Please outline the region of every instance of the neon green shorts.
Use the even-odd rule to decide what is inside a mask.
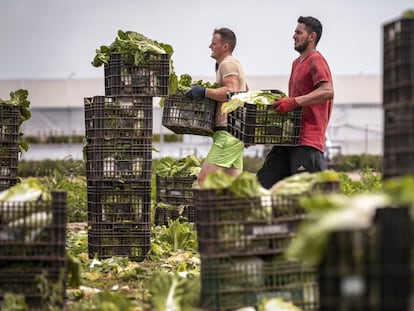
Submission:
[[[208,162],[221,167],[230,168],[243,169],[243,159],[244,143],[226,131],[220,130],[213,133],[213,144],[205,160]]]

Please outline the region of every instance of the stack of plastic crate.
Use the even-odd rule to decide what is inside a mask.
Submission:
[[[13,201],[0,203],[1,214],[0,221],[0,309],[7,293],[23,295],[30,310],[45,310],[52,307],[62,308],[65,297],[66,271],[66,228],[67,206],[66,192],[52,190],[50,199],[46,199],[28,202]]]
[[[18,161],[19,143],[19,135],[20,113],[19,106],[16,106],[4,104],[0,104],[0,191],[7,189],[16,184],[17,180]]]
[[[317,267],[306,267],[297,262],[289,262],[284,259],[283,255],[290,241],[295,237],[297,227],[306,216],[304,209],[300,205],[300,195],[270,195],[247,198],[239,198],[227,190],[218,194],[215,190],[206,190],[194,189],[194,202],[197,213],[197,230],[199,249],[201,260],[201,305],[209,310],[233,310],[246,306],[257,306],[262,299],[280,297],[291,302],[305,310],[317,310],[318,304]],[[321,187],[316,191],[329,192],[337,192],[339,183],[327,183],[327,187]]]
[[[414,102],[414,19],[405,18],[401,18],[388,23],[383,26],[383,103],[384,113],[383,174],[384,178],[399,176],[407,174],[414,174]]]
[[[413,306],[411,302],[412,291],[411,284],[411,256],[412,226],[409,214],[412,207],[388,207],[378,209],[374,223],[370,228],[357,230],[345,230],[332,233],[319,270],[320,310],[328,311],[345,310],[365,311],[376,310],[412,310]]]
[[[90,257],[107,258],[114,256],[124,256],[134,260],[141,260],[145,258],[150,247],[150,229],[152,146],[153,98],[167,95],[169,86],[169,55],[160,55],[146,54],[139,64],[135,66],[131,55],[111,54],[110,60],[105,66],[105,96],[97,96],[84,99],[85,111],[87,196],[88,194],[88,244]]]

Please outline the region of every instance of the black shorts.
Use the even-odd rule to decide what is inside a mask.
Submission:
[[[323,152],[310,146],[296,146],[292,147],[288,146],[274,146],[269,153],[268,153],[262,166],[257,173],[257,176],[259,181],[263,187],[268,189],[272,187],[276,182],[294,174],[304,172],[317,172],[325,169],[324,163]]]

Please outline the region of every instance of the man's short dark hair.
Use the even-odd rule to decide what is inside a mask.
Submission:
[[[221,36],[222,42],[229,44],[230,50],[233,51],[236,45],[237,40],[234,32],[228,28],[219,28],[214,30],[213,34],[218,34]]]
[[[322,26],[321,22],[317,19],[313,17],[309,16],[306,17],[300,16],[297,21],[299,23],[304,24],[308,32],[315,32],[317,36],[316,39],[316,45],[317,45],[321,37],[322,33]]]

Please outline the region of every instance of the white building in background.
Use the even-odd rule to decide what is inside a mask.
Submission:
[[[328,129],[328,134],[331,145],[343,154],[382,154],[383,126],[382,91],[382,75],[365,75],[361,74],[349,76],[334,76],[334,87],[335,95],[333,111]],[[29,93],[30,107],[32,115],[31,119],[23,123],[23,131],[26,135],[42,137],[53,135],[58,136],[83,136],[85,132],[83,103],[85,97],[91,97],[104,94],[104,79],[96,79],[37,80],[0,80],[0,98],[8,100],[10,92],[19,89],[27,89]],[[194,152],[202,156],[206,155],[211,142],[211,138],[192,135],[184,135],[184,143],[176,144],[159,143],[154,145],[160,151],[153,156],[158,157],[169,155],[181,157]],[[278,89],[287,93],[288,76],[253,76],[248,78],[249,89]],[[170,131],[161,125],[162,109],[154,98],[153,129],[154,134],[170,133]],[[246,149],[245,154],[253,156],[261,155],[263,146],[257,145]],[[194,80],[213,81],[214,77],[202,76],[194,76]],[[29,146],[29,151],[33,147]]]

